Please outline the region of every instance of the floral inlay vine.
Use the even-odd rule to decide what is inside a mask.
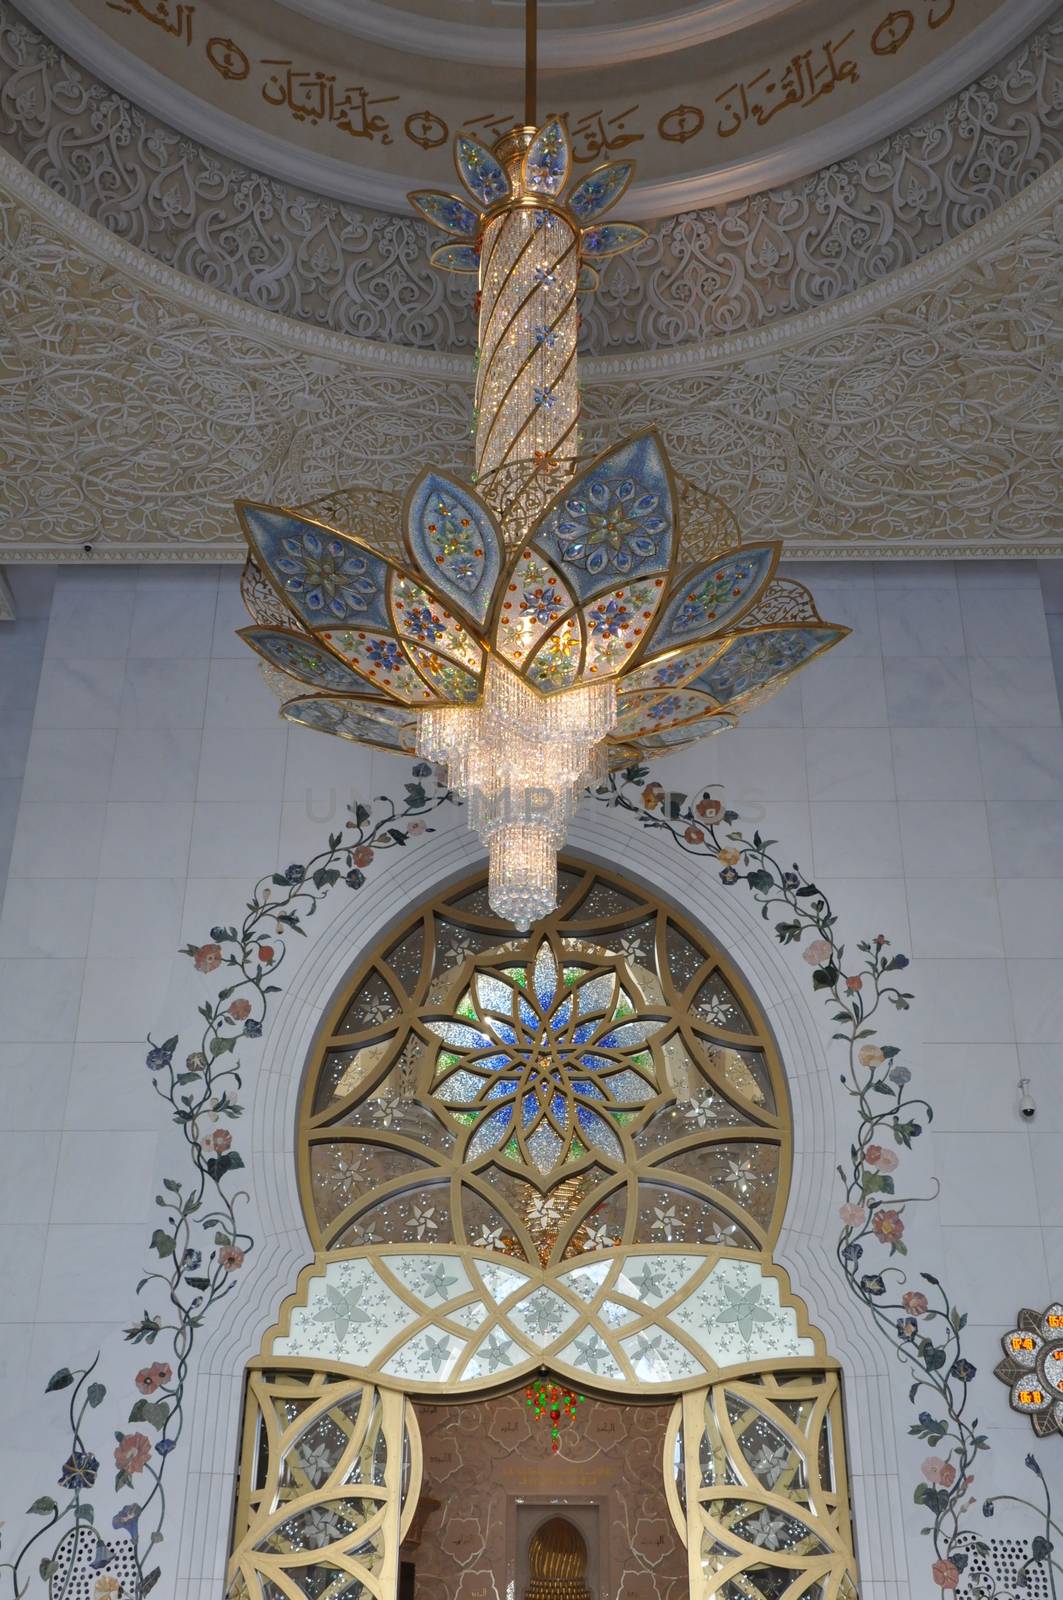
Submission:
[[[133,1494],[102,1531],[87,1495],[101,1475],[103,1447],[91,1433],[91,1419],[108,1394],[91,1367],[54,1373],[46,1392],[68,1391],[70,1445],[57,1479],[67,1498],[39,1495],[29,1512],[46,1520],[11,1559],[0,1563],[15,1600],[29,1592],[34,1558],[51,1600],[140,1600],[158,1584],[162,1568],[150,1563],[166,1519],[165,1472],[183,1431],[185,1390],[196,1335],[217,1303],[230,1294],[254,1241],[239,1221],[243,1193],[225,1181],[245,1166],[227,1126],[241,1116],[239,1043],[260,1037],[287,944],[335,884],[361,889],[376,854],[434,830],[423,820],[455,797],[420,764],[399,803],[382,796],[372,808],[358,804],[344,834],[333,834],[318,856],[258,881],[240,927],[212,927],[208,941],[184,951],[204,975],[226,968],[228,981],[202,1011],[200,1047],[178,1061],[178,1035],[149,1045],[146,1062],[155,1091],[171,1105],[192,1170],[180,1179],[164,1179],[159,1201],[165,1222],[151,1234],[156,1261],[140,1278],[136,1293],[149,1296],[125,1338],[136,1346],[165,1345],[166,1358],[146,1362],[133,1380],[139,1392],[113,1450],[116,1488]],[[794,865],[785,868],[772,852],[775,841],[737,831],[738,816],[707,790],[676,804],[642,767],[632,767],[595,793],[595,800],[669,836],[684,853],[716,861],[723,885],[747,884],[782,946],[803,943],[813,989],[829,1004],[849,1061],[842,1079],[859,1115],[848,1168],[838,1167],[844,1190],[837,1255],[846,1283],[912,1370],[910,1402],[920,1408],[908,1431],[932,1450],[912,1495],[928,1512],[932,1580],[944,1594],[955,1592],[974,1562],[992,1567],[987,1541],[968,1523],[974,1463],[989,1444],[967,1412],[975,1367],[962,1351],[966,1319],[935,1274],[918,1274],[926,1289],[914,1288],[896,1258],[906,1257],[906,1208],[924,1198],[899,1192],[895,1173],[933,1113],[926,1099],[910,1093],[911,1072],[871,1024],[887,1005],[905,1011],[913,997],[899,985],[908,961],[882,933],[859,942],[847,960],[828,897]],[[967,1594],[1002,1600],[1028,1592],[1031,1573],[1043,1572],[1055,1597],[1054,1539],[1060,1536],[1039,1464],[1026,1457],[1044,1492],[1041,1506],[1016,1495],[993,1496],[981,1508],[991,1518],[998,1501],[1013,1500],[1037,1514],[1044,1531],[1034,1538],[1026,1561],[1002,1584],[993,1573],[970,1583]],[[153,1309],[149,1298],[158,1289],[168,1309]]]

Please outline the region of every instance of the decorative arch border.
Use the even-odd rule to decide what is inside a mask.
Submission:
[[[631,877],[647,876],[703,915],[716,936],[732,934],[729,950],[757,989],[787,1056],[795,1116],[797,1226],[786,1227],[776,1254],[795,1263],[802,1294],[846,1365],[854,1429],[852,1447],[860,1544],[874,1552],[876,1578],[906,1582],[888,1376],[885,1350],[898,1354],[911,1378],[910,1405],[933,1404],[943,1417],[923,1409],[908,1432],[948,1451],[916,1484],[914,1500],[929,1511],[933,1582],[942,1594],[954,1592],[973,1553],[982,1562],[988,1548],[968,1522],[970,1467],[987,1443],[964,1414],[974,1367],[962,1353],[966,1320],[935,1276],[921,1273],[932,1292],[906,1291],[898,1318],[885,1279],[910,1280],[901,1267],[862,1270],[865,1241],[892,1255],[905,1252],[903,1210],[920,1197],[895,1198],[892,1161],[874,1141],[892,1127],[895,1144],[908,1148],[922,1128],[900,1118],[926,1102],[909,1098],[897,1045],[859,1044],[877,1032],[866,1025],[886,1000],[906,1011],[909,999],[892,976],[909,964],[880,934],[861,942],[847,960],[828,901],[797,867],[784,868],[772,853],[774,842],[733,828],[740,819],[708,791],[669,798],[641,767],[614,779],[573,829],[572,850],[590,860],[613,857],[620,838]],[[246,1227],[233,1208],[247,1206],[262,1234],[254,1298],[229,1300],[236,1313],[206,1336],[191,1379],[191,1322],[183,1321],[173,1344],[179,1376],[157,1361],[136,1376],[142,1396],[160,1390],[159,1400],[136,1400],[129,1420],[160,1431],[154,1452],[165,1459],[186,1429],[202,1468],[188,1476],[177,1584],[217,1582],[229,1532],[230,1441],[240,1398],[239,1370],[306,1254],[295,1185],[287,1097],[298,1092],[291,1045],[309,1042],[330,994],[350,963],[350,933],[357,922],[360,940],[386,929],[399,891],[401,905],[468,870],[479,852],[456,826],[438,830],[434,881],[405,849],[396,870],[333,920],[288,984],[256,1096],[251,1142],[262,1183],[254,1205],[222,1179],[244,1164],[224,1130],[200,1141],[200,1119],[236,1116],[213,1091],[237,1070],[226,1063],[242,1038],[256,1039],[276,985],[265,981],[286,955],[264,945],[259,923],[293,932],[341,879],[361,891],[374,850],[409,844],[455,797],[424,788],[432,769],[415,768],[404,799],[351,808],[353,835],[335,834],[307,866],[293,866],[258,883],[242,928],[213,928],[207,945],[185,949],[202,973],[227,963],[239,972],[204,1006],[203,1049],[175,1066],[178,1038],[149,1044],[146,1066],[191,1146],[194,1174],[214,1211],[200,1226]],[[72,1496],[62,1508],[44,1494],[29,1509],[48,1520],[3,1567],[17,1577],[30,1549],[59,1525],[68,1529],[39,1567],[52,1595],[69,1590],[68,1573],[119,1572],[140,1600],[160,1581],[161,1569],[143,1570],[160,1530],[148,1541],[136,1528],[149,1507],[123,1505],[106,1539],[81,1492],[95,1483],[101,1465],[84,1438],[108,1390],[91,1376],[100,1357],[86,1371],[54,1373],[48,1390],[70,1389],[71,1453],[59,1480]],[[813,934],[800,953],[812,969],[812,990],[840,1009],[833,1018],[850,1057],[843,1092],[860,1105],[850,1170],[839,1169],[846,1193],[832,1270],[821,1230],[833,1180],[820,1130],[833,1122],[824,1050],[805,1000],[778,951]],[[223,1232],[211,1253],[205,1309],[229,1297],[246,1252]],[[166,1178],[161,1202],[175,1235],[157,1228],[150,1244],[162,1259],[172,1255],[187,1224],[183,1182]],[[133,1484],[153,1451],[150,1437],[116,1431],[117,1488]],[[666,830],[679,851],[724,865],[713,877],[695,877],[645,844],[645,830]],[[126,1340],[152,1344],[164,1327],[145,1307]],[[1023,1571],[1050,1559],[1051,1541],[1037,1538]],[[202,1074],[208,1089],[194,1104],[178,1087]],[[641,828],[633,835],[616,827],[606,811],[632,814]],[[768,935],[750,909],[786,916]],[[162,1466],[152,1460],[149,1505],[161,1491]],[[164,1270],[148,1270],[136,1291],[157,1279],[173,1288]],[[742,883],[754,896],[721,897],[717,880],[729,891]],[[859,1304],[884,1338],[870,1342]],[[1038,1515],[1047,1531],[1049,1511],[1012,1495]],[[851,1292],[847,1300],[837,1295],[839,1275]],[[1026,1464],[1041,1479],[1034,1456]]]
[[[738,899],[713,873],[691,873],[689,864],[611,810],[587,805],[578,813],[569,835],[568,854],[614,872],[621,860],[625,876],[681,908],[725,947],[769,1018],[785,1066],[793,1120],[794,1154],[789,1204],[772,1254],[844,1372],[847,1400],[848,1452],[857,1548],[876,1552],[879,1573],[906,1582],[899,1471],[893,1433],[895,1375],[885,1345],[871,1339],[857,1305],[841,1295],[833,1241],[823,1225],[836,1205],[836,1090],[817,1020],[799,980],[754,905]],[[399,927],[411,905],[451,887],[482,864],[482,852],[458,816],[453,826],[438,826],[428,855],[420,847],[393,852],[385,872],[370,873],[356,896],[315,940],[277,1005],[256,1081],[251,1133],[256,1155],[257,1269],[226,1317],[204,1339],[197,1363],[189,1454],[205,1461],[196,1512],[183,1531],[182,1570],[202,1579],[221,1573],[228,1539],[228,1511],[209,1487],[230,1462],[218,1459],[218,1442],[238,1438],[243,1369],[259,1357],[262,1339],[308,1259],[309,1249],[298,1187],[294,1140],[305,1062],[336,996],[369,948]]]

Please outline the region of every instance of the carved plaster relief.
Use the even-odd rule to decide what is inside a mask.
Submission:
[[[713,208],[686,212],[662,222],[632,256],[605,263],[601,290],[584,306],[583,345],[590,351],[667,348],[712,334],[734,334],[830,302],[926,254],[983,219],[1042,174],[1063,154],[1063,13],[995,69],[913,126],[801,180]],[[427,228],[419,222],[331,200],[255,172],[179,134],[92,77],[0,0],[0,144],[53,189],[119,236],[186,274],[259,307],[361,337],[431,349],[471,349],[475,336],[470,289],[427,266]]]
[[[0,513],[0,555],[7,561],[78,558],[85,543],[106,560],[235,560],[241,545],[230,503],[238,496],[300,503],[351,483],[405,488],[417,460],[468,471],[471,365],[458,357],[432,355],[313,330],[210,291],[115,239],[7,157],[0,160],[0,292],[7,335],[0,421],[7,447]],[[789,556],[1063,555],[1059,465],[1045,445],[1057,423],[1058,279],[1063,227],[1063,166],[1058,166],[992,217],[931,257],[837,304],[776,327],[665,353],[591,361],[585,387],[585,416],[593,445],[608,418],[612,430],[655,422],[668,438],[678,470],[704,482],[732,504],[746,537],[782,536]]]

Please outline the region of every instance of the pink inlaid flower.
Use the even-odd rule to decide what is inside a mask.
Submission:
[[[726,848],[720,850],[718,854],[718,860],[726,866],[734,866],[740,861],[740,852],[732,848]]]
[[[116,1467],[121,1471],[131,1474],[139,1473],[149,1460],[151,1453],[151,1442],[144,1434],[137,1432],[123,1436],[115,1447],[114,1456]]]
[[[151,1394],[161,1386],[169,1382],[172,1376],[172,1369],[168,1364],[157,1362],[137,1373],[135,1381],[138,1389],[142,1394]]]
[[[694,808],[698,816],[707,821],[714,822],[722,816],[723,812],[722,802],[709,796],[703,796],[696,804]]]
[[[902,1303],[905,1309],[912,1314],[918,1316],[925,1314],[929,1308],[928,1300],[925,1294],[919,1291],[907,1291],[902,1298]]]
[[[803,958],[810,966],[820,966],[829,960],[832,953],[832,948],[829,942],[823,939],[816,939],[803,950]]]
[[[374,857],[374,852],[372,848],[362,844],[351,851],[351,859],[353,864],[359,867],[364,867],[370,864]]]
[[[876,1169],[884,1173],[891,1173],[895,1171],[898,1165],[898,1155],[893,1150],[872,1143],[866,1148],[864,1158],[865,1165]]]
[[[854,993],[862,990],[862,979],[860,975],[846,976],[845,981],[847,992]]]
[[[411,837],[418,837],[424,835],[427,831],[425,823],[416,820],[409,823],[407,831]]]
[[[959,1571],[955,1563],[950,1560],[943,1558],[934,1563],[931,1570],[933,1579],[943,1590],[956,1590],[959,1579]]]
[[[198,948],[193,956],[193,960],[196,970],[202,973],[209,973],[215,971],[222,963],[222,953],[220,945],[215,943],[208,943]]]
[[[209,1144],[216,1154],[223,1154],[230,1149],[232,1142],[231,1133],[225,1129],[217,1129],[209,1137]]]
[[[705,836],[703,830],[695,825],[691,824],[686,829],[684,833],[684,838],[687,843],[692,845],[696,845],[704,842]]]
[[[863,1205],[858,1203],[844,1203],[839,1208],[839,1215],[844,1224],[848,1227],[856,1227],[862,1225],[865,1219],[865,1210]]]
[[[875,1211],[872,1221],[872,1230],[881,1241],[893,1245],[898,1244],[903,1237],[904,1231],[903,1219],[898,1211],[892,1209],[880,1210]]]
[[[665,792],[662,785],[658,783],[650,783],[645,786],[642,793],[642,803],[644,808],[650,810],[656,809],[663,801]]]
[[[221,1246],[218,1251],[218,1259],[221,1266],[227,1271],[236,1271],[243,1263],[245,1258],[242,1250],[234,1246]]]
[[[275,956],[275,951],[273,947],[269,945],[261,945],[258,950],[258,959],[264,966],[272,963]]]
[[[880,1047],[874,1045],[866,1044],[859,1049],[858,1058],[861,1064],[866,1068],[872,1068],[881,1065],[885,1059],[884,1053]]]
[[[250,1016],[252,1008],[251,1002],[245,998],[239,998],[232,1001],[228,1009],[228,1013],[234,1020],[243,1021]]]
[[[948,1488],[952,1486],[956,1478],[956,1469],[951,1463],[947,1462],[936,1456],[931,1456],[922,1463],[922,1472],[929,1482]]]

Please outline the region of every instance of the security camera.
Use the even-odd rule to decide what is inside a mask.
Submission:
[[[1035,1119],[1037,1112],[1037,1107],[1029,1089],[1029,1078],[1021,1078],[1018,1084],[1020,1095],[1018,1107],[1020,1114],[1024,1121],[1031,1122]]]

